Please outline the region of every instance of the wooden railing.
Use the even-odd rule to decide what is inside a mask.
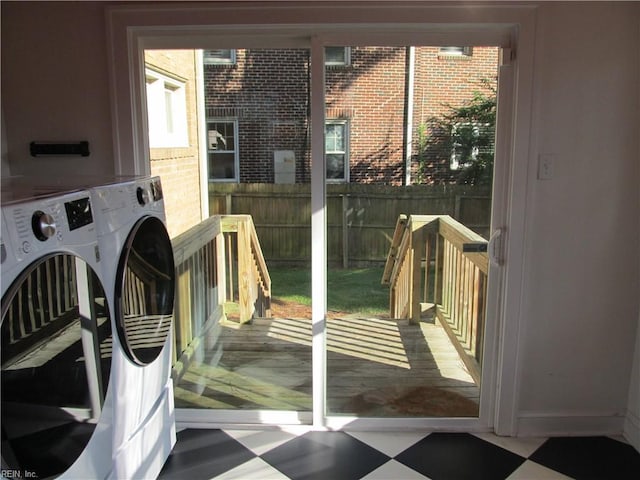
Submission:
[[[237,300],[239,307],[239,323],[245,323],[256,317],[270,317],[271,282],[251,217],[247,215],[215,215],[172,240],[176,270],[176,296],[174,306],[174,375],[180,376],[192,357],[202,351],[201,340],[213,341],[217,336],[213,330],[220,328],[220,320],[226,320],[225,303]],[[212,345],[207,345],[206,350],[213,351]]]
[[[404,318],[416,323],[421,320],[423,311],[432,304],[438,319],[450,337],[474,379],[479,382],[482,359],[483,334],[486,310],[486,295],[488,268],[487,241],[449,216],[402,216],[398,219],[381,282],[390,286],[390,314],[392,318]]]
[[[6,298],[7,303],[3,306],[2,337],[2,350],[3,366],[37,347],[78,319],[78,296],[76,286],[76,260],[72,255],[60,254],[51,257],[43,261],[30,271],[21,283],[7,291]]]
[[[251,216],[247,215],[222,215],[221,220],[221,228],[227,238],[227,243],[231,248],[227,248],[227,270],[231,273],[227,277],[229,288],[227,292],[227,300],[233,301],[234,286],[237,286],[237,296],[239,307],[239,323],[244,323],[255,317],[271,317],[271,281],[265,261]],[[232,274],[235,264],[237,273],[235,277],[237,283],[233,282],[234,278]],[[233,243],[234,233],[236,238]]]

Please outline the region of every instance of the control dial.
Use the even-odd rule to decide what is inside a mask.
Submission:
[[[45,241],[56,233],[57,226],[53,217],[49,214],[42,211],[36,211],[32,216],[32,229],[36,238],[41,241]]]
[[[137,187],[136,194],[138,202],[142,207],[148,203],[149,203],[149,194],[147,190],[141,187]]]

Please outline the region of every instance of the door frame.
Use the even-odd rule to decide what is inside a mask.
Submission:
[[[224,426],[245,422],[267,424],[311,423],[315,429],[371,429],[389,428],[472,431],[493,431],[502,435],[515,435],[520,374],[519,357],[526,205],[527,165],[530,149],[536,7],[531,5],[478,6],[472,9],[458,5],[446,5],[423,2],[377,4],[358,7],[345,1],[345,5],[317,6],[270,4],[250,7],[246,5],[184,5],[116,6],[107,8],[107,35],[114,136],[114,169],[117,174],[149,174],[149,166],[144,97],[144,48],[231,48],[259,46],[311,48],[312,56],[322,55],[324,43],[403,45],[493,44],[509,49],[517,55],[509,62],[510,99],[499,98],[502,113],[498,117],[498,126],[511,135],[497,135],[496,160],[506,168],[498,168],[495,174],[492,231],[499,229],[503,232],[499,249],[500,265],[493,264],[489,292],[495,299],[490,307],[497,320],[486,336],[490,343],[486,351],[491,378],[482,383],[486,400],[481,400],[480,418],[375,419],[324,416],[324,381],[314,387],[314,403],[321,394],[323,399],[309,416],[304,412],[178,412],[177,420],[188,424]],[[321,333],[313,338],[315,352],[324,347],[324,325],[326,313],[326,258],[324,158],[322,141],[319,103],[325,99],[314,98],[312,86],[312,104],[316,104],[312,124],[312,204],[312,243],[321,255],[313,260],[312,273],[315,280],[312,290],[312,320]],[[314,353],[313,374],[324,378],[324,355]],[[278,25],[264,24],[264,18],[278,18]],[[311,68],[316,77],[324,70],[322,65]],[[329,23],[328,18],[339,18],[342,23]]]

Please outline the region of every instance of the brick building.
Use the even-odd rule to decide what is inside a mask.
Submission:
[[[167,226],[170,236],[174,237],[202,221],[200,190],[200,162],[197,117],[197,89],[196,52],[192,50],[146,50],[145,55],[145,69],[149,127],[150,167],[152,175],[159,175],[162,181],[167,219]]]
[[[328,47],[326,53],[326,141],[327,181],[400,185],[405,184],[406,166],[410,162],[410,177],[414,183],[417,177],[418,131],[428,125],[431,118],[442,114],[472,98],[475,91],[495,89],[499,49],[492,47],[415,47]],[[204,52],[205,107],[207,120],[209,180],[246,183],[302,183],[310,181],[309,106],[309,52],[303,49],[241,49],[237,50],[209,50]],[[451,169],[449,152],[432,153],[425,161],[427,167],[420,180],[424,183],[453,183],[457,172]],[[408,142],[412,152],[405,151]],[[408,98],[414,99],[409,109]],[[411,56],[414,67],[409,69]]]

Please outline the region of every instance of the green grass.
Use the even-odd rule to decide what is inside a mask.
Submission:
[[[380,284],[383,271],[382,266],[372,268],[344,269],[329,269],[328,274],[328,309],[352,313],[377,314],[388,312],[389,292],[388,288]],[[311,271],[308,269],[288,267],[270,267],[269,272],[272,282],[272,296],[289,302],[293,302],[305,305],[311,305]]]

